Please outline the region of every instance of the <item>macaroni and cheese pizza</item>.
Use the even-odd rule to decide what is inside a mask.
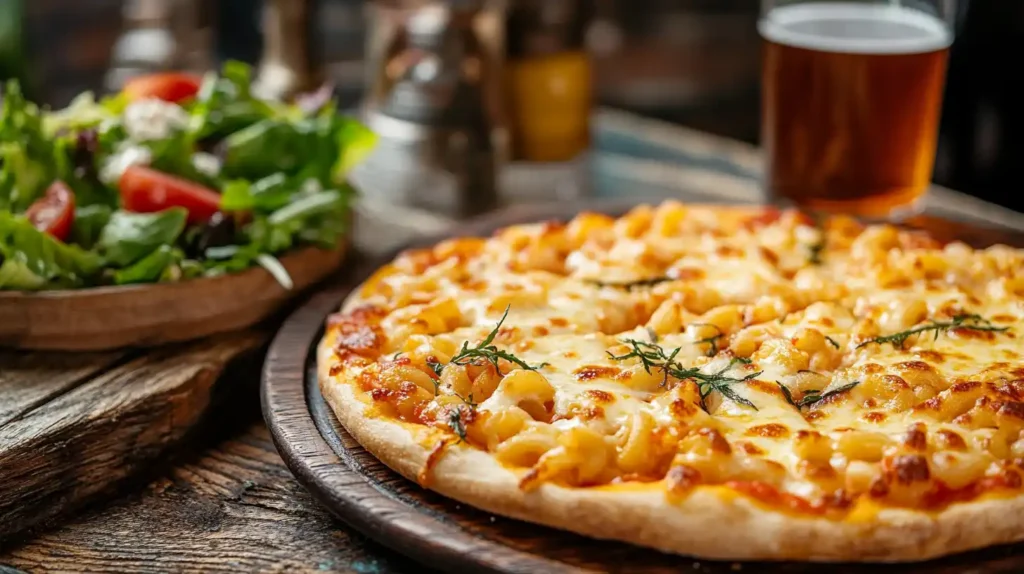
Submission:
[[[427,488],[495,513],[581,533],[704,558],[906,562],[1024,538],[1024,360],[1019,327],[1024,311],[1024,251],[999,245],[978,251],[958,242],[942,244],[923,232],[835,217],[813,219],[796,211],[669,204],[637,207],[619,218],[586,212],[569,221],[510,226],[487,238],[460,238],[403,254],[369,278],[329,320],[318,353],[320,388],[345,429],[385,464]]]

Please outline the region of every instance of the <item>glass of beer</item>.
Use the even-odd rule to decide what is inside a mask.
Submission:
[[[823,1],[819,0],[763,0],[758,28],[764,42],[762,77],[762,142],[767,158],[765,186],[770,200],[814,210],[846,213],[873,218],[897,218],[914,213],[928,189],[932,176],[948,50],[952,40],[956,0]]]

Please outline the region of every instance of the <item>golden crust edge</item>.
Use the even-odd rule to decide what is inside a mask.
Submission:
[[[709,489],[699,489],[677,505],[667,501],[661,489],[606,491],[546,484],[527,494],[518,488],[518,477],[485,452],[463,446],[451,446],[432,470],[429,488],[458,501],[498,514],[602,539],[618,540],[672,553],[708,559],[891,562],[917,561],[1024,539],[1024,498],[1003,498],[960,503],[936,513],[897,509],[881,509],[872,519],[855,522],[838,521],[819,517],[800,517],[761,508],[741,496],[727,501]],[[328,375],[333,354],[323,342],[318,346],[319,388],[343,426],[360,444],[389,467],[414,482],[429,457],[430,448],[419,443],[406,427],[388,420],[363,416],[367,404],[360,400],[353,382]]]

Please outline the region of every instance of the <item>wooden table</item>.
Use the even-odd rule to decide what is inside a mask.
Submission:
[[[329,516],[292,477],[277,454],[261,418],[255,381],[247,381],[211,430],[183,447],[174,457],[118,493],[111,501],[94,505],[74,517],[0,548],[0,574],[12,571],[133,572],[221,571],[272,572],[353,572],[364,574],[429,571],[424,567],[386,550]],[[592,194],[602,197],[676,198],[699,201],[756,201],[759,166],[756,151],[746,145],[616,112],[603,111],[598,114],[597,144],[592,163]],[[452,222],[442,217],[369,202],[363,206],[355,243],[367,253],[387,251],[421,233],[436,233]],[[927,209],[936,215],[966,216],[992,224],[1024,229],[1024,216],[946,189],[936,188],[929,197]],[[506,183],[516,197],[528,196],[529,190],[545,184],[534,170],[511,170]]]

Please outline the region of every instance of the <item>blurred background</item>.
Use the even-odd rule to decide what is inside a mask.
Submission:
[[[175,0],[0,0],[0,77],[18,77],[31,98],[56,107],[66,105],[80,90],[114,91],[130,76],[144,72],[174,68],[204,71],[230,58],[257,64],[268,51],[280,51],[296,45],[334,87],[345,106],[359,103],[374,74],[363,58],[373,26],[367,25],[367,0],[276,0],[278,8],[297,3],[304,7],[294,33],[265,34],[275,0]],[[591,58],[594,102],[752,143],[758,143],[760,42],[755,25],[758,15],[758,0],[590,0],[587,10],[572,17],[580,21],[579,38]],[[1024,51],[1024,0],[961,0],[957,39],[952,47],[935,175],[936,182],[1020,211],[1024,209],[1024,196],[1018,191],[1024,166],[1023,86],[1016,77],[1017,66],[999,63]]]

